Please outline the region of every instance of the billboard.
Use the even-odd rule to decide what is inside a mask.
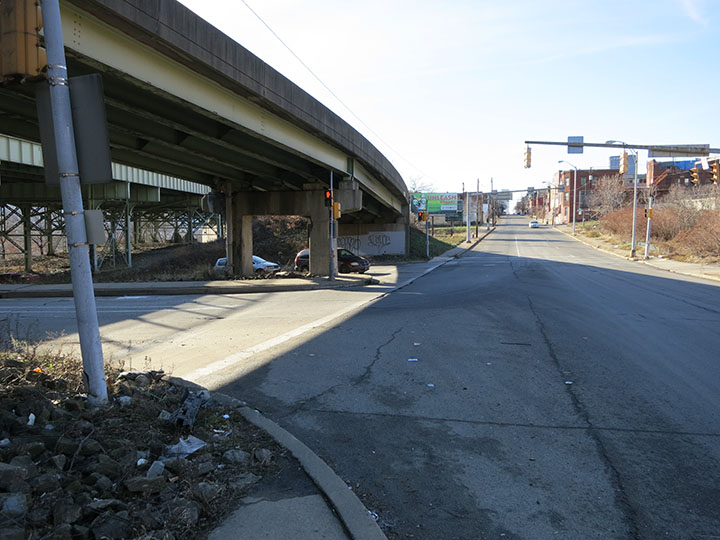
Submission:
[[[411,193],[411,207],[413,212],[426,211],[431,214],[437,214],[449,212],[457,212],[458,208],[458,193],[417,193]]]

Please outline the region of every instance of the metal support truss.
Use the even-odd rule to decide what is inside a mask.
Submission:
[[[24,266],[26,272],[32,272],[33,255],[53,255],[58,251],[67,251],[67,245],[64,233],[62,211],[59,207],[24,205],[17,206],[7,204],[0,206],[0,259],[5,260],[9,257],[20,255],[24,256],[25,262]]]

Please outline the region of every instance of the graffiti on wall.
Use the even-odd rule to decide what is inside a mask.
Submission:
[[[337,243],[338,247],[342,247],[360,255],[405,254],[405,233],[401,231],[377,231],[366,234],[338,237]]]

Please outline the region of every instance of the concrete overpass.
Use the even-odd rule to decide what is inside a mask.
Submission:
[[[376,233],[385,234],[394,245],[389,247],[394,253],[407,251],[408,198],[405,183],[392,165],[372,144],[334,113],[228,37],[173,0],[67,0],[61,3],[69,76],[100,72],[103,79],[113,161],[205,185],[225,195],[228,232],[228,255],[238,271],[251,274],[252,237],[250,231],[251,215],[274,214],[304,215],[311,218],[312,273],[327,273],[329,253],[329,211],[323,205],[322,193],[333,177],[336,197],[344,206],[338,235],[358,238]],[[0,89],[0,132],[35,141],[39,140],[32,82],[8,81]]]

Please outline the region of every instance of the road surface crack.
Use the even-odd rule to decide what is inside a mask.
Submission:
[[[571,385],[566,385],[566,390],[571,400],[574,409],[577,415],[587,426],[587,432],[595,444],[601,458],[610,472],[611,479],[616,491],[616,504],[624,515],[628,528],[629,538],[639,540],[641,536],[637,522],[637,511],[632,504],[626,491],[622,476],[612,460],[598,429],[593,424],[586,406],[581,401]],[[563,370],[542,320],[537,312],[530,296],[528,296],[528,302],[546,346],[549,355],[558,373],[562,376]]]
[[[356,386],[364,382],[369,378],[374,367],[380,358],[382,353],[382,349],[394,341],[397,336],[403,330],[403,326],[392,333],[389,339],[377,347],[372,361],[364,370],[362,374],[350,380],[350,386]],[[285,417],[294,415],[297,411],[312,411],[315,404],[326,395],[333,392],[338,388],[348,385],[348,382],[341,382],[326,389],[310,398],[298,403],[298,406],[281,416]]]

